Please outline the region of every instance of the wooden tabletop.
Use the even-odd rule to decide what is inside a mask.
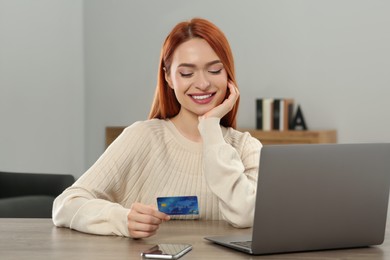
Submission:
[[[205,236],[225,234],[239,234],[250,232],[250,229],[236,229],[221,221],[170,221],[161,225],[157,235],[150,238],[134,240],[135,239],[113,236],[100,236],[86,234],[64,228],[58,228],[53,225],[51,219],[0,219],[0,259],[14,259],[45,260],[54,259],[58,260],[65,259],[92,259],[96,260],[103,259],[127,260],[136,259],[142,259],[139,254],[155,244],[162,243],[188,243],[193,245],[193,250],[186,254],[180,259],[221,259],[225,260],[234,259],[287,259],[291,260],[300,259],[346,259],[350,260],[355,259],[363,260],[390,259],[390,242],[386,239],[383,245],[372,247],[341,250],[332,250],[300,253],[253,256],[213,244],[203,239]],[[389,237],[389,227],[386,233],[386,238]]]

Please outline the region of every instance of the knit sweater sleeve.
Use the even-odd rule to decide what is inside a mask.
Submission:
[[[123,199],[123,195],[127,193],[124,186],[126,176],[136,155],[139,138],[135,138],[140,130],[133,124],[122,133],[106,150],[100,157],[75,183],[56,198],[53,204],[53,211],[52,218],[55,225],[61,227],[66,227],[87,233],[103,235],[110,235],[129,236],[127,225],[127,216],[130,210],[119,204]]]
[[[218,197],[220,210],[225,220],[235,227],[249,227],[253,225],[254,212],[260,152],[262,146],[260,142],[248,134],[241,134],[240,144],[238,144],[240,151],[225,141],[219,122],[219,118],[200,119],[198,127],[203,140],[203,171],[208,185],[212,192]]]

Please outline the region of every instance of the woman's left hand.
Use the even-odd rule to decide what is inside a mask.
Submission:
[[[207,113],[200,117],[201,118],[215,117],[220,118],[224,117],[229,111],[231,111],[238,98],[240,94],[238,88],[232,83],[234,82],[229,81],[227,86],[228,86],[230,93],[230,94],[227,99],[225,99],[222,103],[211,110],[207,112]]]

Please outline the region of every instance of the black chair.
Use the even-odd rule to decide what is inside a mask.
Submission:
[[[75,179],[72,175],[58,174],[46,174],[26,173],[4,172],[0,172],[0,218],[51,218],[52,214],[52,207],[54,199],[64,190],[74,183]]]

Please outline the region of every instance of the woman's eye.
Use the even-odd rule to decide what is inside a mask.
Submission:
[[[192,73],[186,73],[180,72],[180,75],[183,77],[190,77],[194,74]]]
[[[217,70],[210,70],[209,72],[212,74],[220,74],[222,70],[223,69],[219,69]]]

